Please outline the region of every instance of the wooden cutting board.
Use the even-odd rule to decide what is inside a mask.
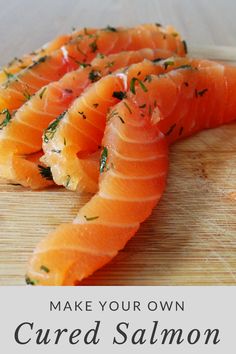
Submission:
[[[137,234],[111,263],[84,282],[84,284],[95,285],[231,285],[236,284],[236,125],[228,125],[212,130],[203,132],[184,141],[179,142],[171,147],[170,156],[170,167],[167,189],[161,201],[153,212],[151,217],[144,223]],[[5,181],[0,181],[0,285],[16,285],[24,284],[24,277],[27,261],[38,241],[62,222],[71,222],[79,208],[91,197],[87,195],[79,195],[60,188],[54,188],[37,192],[9,184]],[[236,62],[236,50],[231,48],[217,47],[191,48],[191,53],[197,56]]]

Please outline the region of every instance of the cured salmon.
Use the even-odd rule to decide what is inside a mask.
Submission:
[[[95,32],[95,29],[90,29],[85,28],[77,31],[75,29],[71,34],[67,34],[61,35],[57,37],[40,48],[28,54],[26,54],[20,58],[15,57],[15,58],[0,70],[0,84],[12,77],[17,73],[31,65],[36,62],[41,58],[60,48],[74,38],[87,34],[91,34]]]
[[[169,50],[179,55],[186,55],[186,46],[174,29],[169,27],[166,28],[150,24],[139,26],[132,28],[108,28],[89,34],[77,36],[59,49],[41,57],[31,65],[17,74],[9,77],[0,87],[0,111],[7,109],[11,111],[18,109],[24,102],[28,101],[30,97],[42,87],[53,81],[57,81],[66,73],[78,68],[81,63],[89,63],[98,53],[107,54],[115,53],[126,50],[134,50],[144,48],[157,48]]]
[[[145,58],[152,60],[168,57],[172,52],[165,50],[153,49],[143,49],[135,51],[123,52],[116,54],[98,56],[92,61],[90,65],[85,65],[75,71],[69,72],[58,81],[45,86],[40,90],[12,116],[9,111],[8,113],[10,120],[0,132],[0,175],[10,180],[35,189],[43,188],[53,184],[52,176],[49,169],[42,164],[39,160],[41,156],[42,138],[43,131],[48,127],[49,123],[59,116],[58,121],[62,118],[63,114],[69,107],[73,100],[81,94],[87,86],[121,67],[129,66],[133,63],[137,63],[141,61]],[[82,162],[85,169],[90,171],[90,175],[97,169],[98,159],[91,158]],[[51,149],[51,154],[59,154],[59,149]],[[50,129],[57,125],[54,121]],[[7,110],[4,117],[7,118]],[[93,177],[97,180],[97,174]]]
[[[168,166],[168,145],[180,138],[188,136],[200,130],[213,127],[234,120],[236,116],[236,103],[234,98],[236,89],[236,68],[227,66],[213,62],[200,60],[189,60],[188,64],[174,66],[177,62],[172,58],[173,69],[169,72],[159,75],[149,74],[142,80],[134,76],[127,87],[126,96],[121,102],[114,106],[109,114],[102,143],[102,151],[100,159],[100,173],[98,191],[85,206],[81,208],[73,224],[60,225],[57,229],[40,242],[30,260],[26,280],[29,285],[77,285],[86,277],[110,261],[135,233],[141,223],[147,218],[158,201],[164,190]],[[92,141],[91,146],[95,143],[90,138],[90,132],[87,139]],[[83,147],[85,137],[80,143]],[[106,77],[98,83],[105,82]]]
[[[100,166],[101,170],[98,193],[80,210],[73,224],[65,224],[60,226],[38,245],[30,261],[26,278],[27,283],[33,285],[77,285],[83,279],[110,261],[136,232],[143,221],[148,217],[164,191],[168,166],[167,147],[164,136],[150,122],[149,117],[140,116],[140,110],[130,101],[126,100],[114,106],[114,111],[124,118],[124,123],[113,114],[107,125],[102,143],[104,147]],[[126,110],[125,102],[133,111]]]
[[[235,67],[229,67],[211,61],[185,58],[170,58],[157,64],[146,61],[132,66],[124,73],[129,90],[127,94],[140,108],[144,114],[149,114],[152,120],[157,121],[160,129],[165,135],[169,143],[192,134],[202,129],[211,128],[235,119],[236,115],[236,108],[233,96],[235,82],[232,78],[236,72]],[[87,90],[81,97],[76,100],[57,126],[50,142],[44,143],[45,155],[42,160],[51,167],[53,178],[57,184],[61,184],[72,190],[95,192],[97,188],[97,184],[99,173],[98,154],[93,154],[101,144],[102,135],[106,122],[105,118],[107,111],[116,101],[116,97],[112,97],[114,91],[125,90],[124,77],[115,74],[106,77]],[[100,102],[100,110],[92,106],[94,102]],[[86,118],[82,120],[78,112],[82,112]],[[164,83],[168,83],[168,89],[163,89]],[[103,92],[103,101],[99,96],[99,92]],[[218,105],[214,104],[217,97]],[[54,152],[60,150],[60,155]],[[155,84],[155,88],[151,86]]]
[[[236,102],[235,98],[236,88],[236,67],[224,65],[216,62],[205,60],[190,60],[188,64],[176,68],[160,76],[150,75],[149,79],[145,82],[146,88],[144,92],[136,82],[134,92],[129,92],[129,96],[136,104],[140,106],[145,102],[145,107],[140,108],[144,114],[149,114],[151,120],[156,123],[159,129],[163,132],[166,137],[168,144],[172,144],[177,140],[190,136],[201,130],[212,128],[228,123],[236,119]]]

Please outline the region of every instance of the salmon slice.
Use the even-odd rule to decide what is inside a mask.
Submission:
[[[99,53],[108,54],[115,53],[129,49],[134,50],[144,48],[157,48],[169,50],[179,55],[185,55],[186,47],[185,42],[181,40],[179,36],[174,29],[167,27],[168,28],[159,27],[155,25],[144,25],[128,29],[120,28],[114,29],[109,27],[105,29],[97,31],[91,34],[79,35],[57,50],[40,58],[31,65],[17,74],[9,77],[0,88],[0,111],[7,109],[12,111],[17,109],[42,87],[50,82],[59,80],[65,73],[73,70],[79,67],[80,63],[88,63]]]
[[[10,78],[15,74],[26,68],[36,62],[41,58],[60,48],[67,43],[78,36],[86,34],[91,34],[95,32],[95,29],[89,29],[85,28],[81,30],[74,31],[70,34],[61,35],[57,37],[40,48],[28,54],[26,54],[20,58],[15,58],[9,63],[0,70],[0,85],[5,81]]]
[[[137,51],[123,52],[95,58],[89,65],[68,73],[58,81],[51,83],[40,90],[11,117],[10,124],[3,128],[0,134],[0,175],[17,183],[36,189],[43,188],[53,184],[53,180],[49,181],[48,173],[46,173],[47,179],[41,178],[44,171],[42,164],[36,158],[32,160],[32,154],[37,153],[36,157],[43,155],[38,153],[41,149],[43,132],[48,126],[51,121],[66,111],[75,98],[79,96],[87,86],[121,67],[129,66],[130,64],[139,62],[146,58],[153,60],[168,57],[171,53],[170,51],[154,49],[142,49]],[[85,169],[89,171],[91,183],[95,180],[97,181],[97,171],[98,159],[93,156],[88,160],[81,161],[81,171]],[[25,159],[27,162],[27,173],[25,173],[25,181],[23,178],[26,165]],[[12,167],[12,163],[16,158],[18,163]],[[55,154],[59,153],[59,149],[52,149]],[[30,163],[32,166],[32,176],[30,173]],[[19,172],[20,178],[16,178]],[[31,161],[27,160],[30,155]],[[71,168],[76,168],[72,164]],[[40,170],[37,169],[39,164]]]
[[[99,191],[85,206],[81,208],[73,224],[65,224],[60,226],[40,242],[30,260],[26,280],[28,284],[39,285],[76,285],[82,280],[113,259],[117,254],[134,235],[143,221],[148,217],[159,200],[164,190],[166,181],[168,165],[167,148],[164,135],[151,123],[149,117],[141,116],[139,108],[130,101],[125,100],[116,105],[111,113],[117,113],[124,118],[125,124],[113,114],[107,125],[102,143],[106,152],[106,158],[101,158],[101,171],[99,183]],[[122,148],[127,152],[122,155]],[[130,107],[131,111],[127,110],[126,105]],[[126,148],[127,143],[130,148]]]
[[[185,66],[177,68],[159,77],[151,75],[146,83],[146,89],[145,93],[136,83],[135,88],[135,94],[130,92],[129,95],[136,104],[140,105],[144,102],[147,104],[141,109],[144,114],[149,114],[151,120],[158,124],[159,129],[165,134],[168,144],[172,143],[179,139],[184,138],[204,129],[213,128],[223,124],[236,120],[236,102],[235,98],[236,90],[236,67],[227,66],[219,63],[200,60],[194,60]]]
[[[98,162],[98,157],[96,162],[96,152],[100,146],[106,122],[106,116],[110,108],[125,96],[130,87],[131,82],[141,84],[141,90],[145,89],[145,85],[142,81],[151,74],[159,74],[170,70],[175,66],[187,65],[190,59],[184,58],[175,58],[175,64],[169,65],[174,61],[173,57],[163,61],[145,61],[132,65],[125,70],[110,75],[103,78],[90,87],[77,99],[73,103],[64,116],[53,123],[53,127],[45,131],[43,147],[45,154],[42,160],[45,164],[51,168],[53,178],[56,184],[65,186],[66,188],[79,191],[96,192],[98,184],[99,169]],[[129,111],[129,106],[125,108]],[[87,158],[91,155],[91,159]],[[144,104],[145,100],[140,106]]]
[[[126,71],[126,79],[128,83],[128,95],[140,108],[143,114],[149,115],[154,122],[158,122],[159,129],[166,135],[167,141],[171,143],[178,139],[191,135],[202,129],[211,128],[235,120],[236,116],[236,107],[234,96],[236,81],[236,68],[223,65],[212,61],[183,58],[170,58],[157,65],[146,61],[141,64],[133,65],[132,69],[140,67],[140,76],[134,71]],[[51,167],[53,178],[57,184],[61,184],[72,190],[96,192],[99,173],[99,167],[98,158],[92,154],[101,143],[100,137],[102,133],[100,128],[104,129],[106,112],[115,101],[112,90],[118,90],[118,85],[122,85],[120,77],[113,79],[112,75],[105,78],[89,89],[74,103],[60,123],[47,149],[47,144],[44,144],[45,154],[42,160]],[[78,112],[84,111],[87,125],[92,124],[97,127],[97,132],[89,131],[89,138],[85,139],[86,131],[86,123],[80,119]],[[106,111],[99,115],[92,113],[92,105],[95,101],[103,104]],[[99,93],[106,91],[106,100],[100,101]],[[55,149],[60,149],[60,154],[54,153]],[[131,80],[134,85],[130,88]],[[66,145],[62,146],[65,138]],[[113,87],[117,81],[117,88]],[[125,84],[121,90],[125,90]],[[117,119],[123,119],[117,115]]]

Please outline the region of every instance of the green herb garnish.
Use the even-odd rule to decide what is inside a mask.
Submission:
[[[94,41],[89,44],[89,46],[91,50],[92,53],[95,53],[98,49],[97,43],[97,39],[94,40]]]
[[[201,97],[209,90],[206,88],[202,90],[197,91],[199,90],[195,89],[195,96],[197,97],[200,96]]]
[[[164,59],[162,58],[156,58],[151,61],[154,63],[156,63],[161,61],[162,60]]]
[[[44,87],[41,91],[39,95],[39,98],[42,99],[44,94],[47,89],[47,87]]]
[[[185,69],[193,69],[193,67],[192,66],[188,64],[185,64],[174,68],[174,70]]]
[[[0,124],[0,130],[2,129],[6,126],[7,126],[10,121],[11,121],[12,117],[8,109],[3,109],[0,113],[1,114],[5,114],[5,118]]]
[[[47,180],[53,180],[53,179],[50,167],[46,167],[41,165],[38,165],[39,172],[41,176]]]
[[[124,119],[120,116],[118,114],[118,117],[121,121],[124,125],[125,123]]]
[[[5,75],[6,75],[7,79],[7,80],[11,80],[15,78],[15,75],[9,72],[8,73],[5,69],[3,70]]]
[[[39,60],[32,62],[34,63],[30,65],[29,68],[31,69],[36,66],[40,64],[45,62],[49,57],[50,56],[44,56],[38,59]]]
[[[23,95],[26,101],[30,100],[31,96],[31,95],[26,89],[23,93]]]
[[[86,116],[83,111],[80,112],[79,110],[78,112],[83,119],[86,119]]]
[[[27,285],[32,285],[33,286],[37,284],[39,282],[36,280],[32,279],[27,276],[26,276],[25,280]]]
[[[69,174],[68,176],[67,174],[66,179],[65,187],[68,187],[71,180],[71,176]]]
[[[105,55],[101,53],[98,53],[97,56],[98,58],[103,59],[105,58]]]
[[[145,83],[146,81],[150,83],[152,80],[152,76],[150,75],[146,75],[145,80],[144,78]]]
[[[185,40],[182,41],[185,53],[186,55],[188,53],[188,49],[187,44]]]
[[[40,270],[45,271],[43,272],[49,273],[50,272],[49,268],[43,265],[41,265]]]
[[[53,121],[44,132],[44,142],[46,143],[50,142],[48,141],[53,138],[56,131],[57,127],[59,123],[65,115],[68,112],[66,111],[65,111],[57,117],[56,120]]]
[[[128,110],[131,115],[132,113],[132,111],[128,104],[124,101],[125,102],[123,102],[125,106]]]
[[[107,147],[104,147],[101,155],[100,162],[100,173],[104,172],[104,171],[106,167],[108,155],[108,151]]]
[[[133,94],[137,93],[135,91],[135,82],[137,81],[144,92],[147,92],[148,91],[146,87],[141,80],[135,77],[133,77],[130,82],[130,90]]]
[[[171,66],[175,64],[174,61],[168,60],[169,61],[165,61],[163,65],[165,70],[167,70],[168,66]]]
[[[117,29],[116,28],[109,25],[107,27],[102,30],[112,32],[117,32]]]
[[[165,134],[167,136],[168,136],[172,133],[176,126],[176,123],[174,123]]]
[[[95,220],[99,218],[99,216],[87,217],[85,214],[84,217],[86,220],[87,221],[91,221]]]
[[[146,103],[145,103],[141,105],[140,104],[139,108],[145,108],[146,107]]]
[[[120,100],[124,99],[125,97],[126,99],[126,93],[122,91],[114,91],[112,95],[112,97],[114,97]]]
[[[114,66],[115,62],[114,61],[110,61],[106,63],[108,64],[105,65],[105,68],[109,68],[113,66]]]
[[[99,80],[101,78],[101,74],[100,71],[96,70],[91,70],[88,77],[90,78],[88,79],[92,82],[95,82]]]

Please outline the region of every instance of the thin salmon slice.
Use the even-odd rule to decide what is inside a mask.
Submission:
[[[81,30],[74,30],[71,34],[67,34],[61,35],[57,37],[40,48],[28,54],[26,54],[20,58],[15,58],[9,63],[0,70],[0,84],[12,77],[19,72],[24,69],[36,62],[41,58],[60,48],[76,37],[87,34],[91,34],[95,32],[95,29],[90,29],[85,28]]]
[[[135,89],[135,93],[129,92],[129,97],[139,106],[145,102],[145,107],[141,108],[143,114],[148,114],[153,122],[157,123],[160,130],[165,134],[168,144],[172,144],[177,140],[190,136],[201,130],[206,129],[213,128],[232,121],[236,120],[236,102],[235,98],[236,92],[236,67],[228,66],[215,62],[199,60],[195,60],[186,65],[178,68],[160,76],[150,75],[149,79],[145,82],[146,88],[145,93],[136,82]]]
[[[149,115],[153,121],[158,122],[158,127],[165,135],[169,143],[193,134],[203,129],[212,128],[236,119],[236,106],[234,97],[236,81],[236,68],[223,65],[212,61],[183,58],[170,58],[156,65],[147,61],[141,64],[133,65],[132,69],[140,67],[139,71],[127,71],[128,95],[140,108],[143,114]],[[96,192],[99,170],[98,156],[95,152],[101,144],[102,133],[106,123],[105,119],[107,110],[116,102],[112,92],[116,90],[126,90],[120,77],[113,79],[112,75],[103,79],[84,93],[72,106],[60,123],[49,145],[50,149],[44,143],[45,155],[42,160],[51,167],[53,178],[57,184],[61,184],[72,190]],[[104,112],[93,113],[91,104],[96,101],[103,105]],[[82,121],[78,113],[82,111],[88,119]],[[96,131],[85,129],[88,124],[97,127]],[[55,149],[60,149],[60,154],[54,153]],[[99,96],[102,92],[103,102]],[[133,84],[130,90],[130,84],[131,80]],[[89,138],[85,138],[88,131]],[[123,119],[117,115],[117,119]],[[63,141],[67,142],[63,147]]]
[[[101,146],[101,142],[106,122],[106,117],[110,108],[126,95],[126,91],[129,91],[130,85],[137,82],[142,85],[141,90],[145,89],[145,85],[142,81],[151,74],[160,74],[168,71],[175,67],[188,64],[190,59],[186,58],[171,58],[161,61],[151,61],[147,60],[130,66],[125,70],[110,75],[103,78],[90,87],[77,99],[73,103],[67,112],[50,126],[44,133],[44,138],[43,147],[45,154],[42,160],[45,164],[51,168],[53,178],[56,184],[65,186],[67,188],[72,190],[92,192],[93,193],[97,191],[99,171],[98,160],[99,160],[97,152]],[[129,106],[125,108],[129,111]]]
[[[20,183],[25,186],[29,186],[34,189],[44,188],[53,184],[50,172],[36,157],[41,157],[42,137],[43,132],[48,126],[52,120],[59,116],[61,117],[76,97],[80,96],[84,89],[95,81],[121,67],[129,66],[130,64],[139,62],[146,58],[153,60],[168,57],[172,52],[165,50],[142,49],[137,51],[123,52],[95,58],[90,64],[68,73],[59,81],[51,83],[40,90],[11,117],[11,121],[4,127],[0,133],[0,175],[16,183]],[[82,170],[86,169],[93,178],[97,181],[97,172],[93,175],[97,170],[98,158],[92,158],[80,162],[83,166]],[[59,153],[59,149],[52,149],[55,154]],[[36,154],[35,158],[31,155]]]
[[[140,111],[131,101],[126,100],[114,106],[114,111],[124,118],[125,124],[114,115],[109,121],[106,128],[102,144],[106,150],[106,158],[101,160],[101,172],[98,192],[85,206],[81,208],[73,224],[65,224],[60,226],[43,240],[37,247],[29,263],[26,280],[28,284],[37,285],[75,285],[113,259],[117,254],[134,235],[143,221],[149,216],[163,193],[165,186],[168,166],[167,147],[164,135],[151,123],[149,117],[141,116]],[[126,110],[125,102],[133,111]],[[127,143],[130,148],[126,149]]]
[[[112,29],[108,28],[91,33],[93,34],[80,35],[76,37],[59,49],[39,58],[36,62],[4,82],[0,88],[0,111],[7,109],[12,111],[17,109],[42,87],[53,81],[57,81],[66,73],[78,68],[81,63],[89,63],[98,53],[109,54],[115,53],[126,50],[135,50],[143,48],[157,48],[169,50],[179,55],[185,55],[186,49],[185,42],[181,40],[179,36],[173,28],[165,28],[154,25],[144,25],[126,29],[122,28]]]

